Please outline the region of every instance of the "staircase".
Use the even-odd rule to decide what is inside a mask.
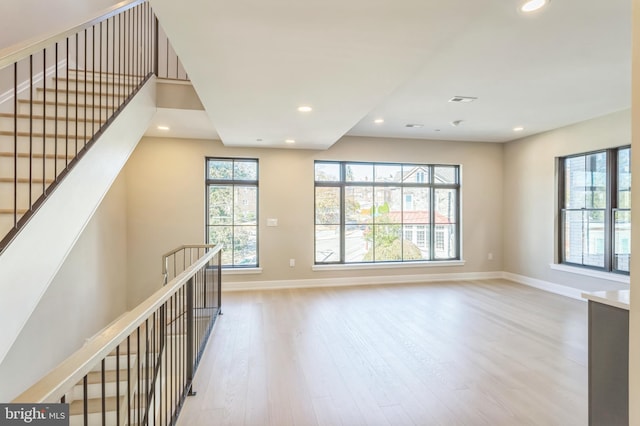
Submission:
[[[189,356],[188,342],[192,341],[200,347],[206,340],[219,311],[218,292],[220,287],[195,285],[193,299],[197,307],[192,307],[192,316],[188,320],[186,292],[179,292],[171,302],[165,305],[164,312],[150,318],[99,363],[81,380],[66,393],[63,400],[70,405],[70,426],[86,425],[91,426],[107,425],[170,424],[175,414],[175,407],[180,406],[185,395],[184,383],[190,373],[187,360]]]
[[[37,87],[17,99],[17,114],[0,112],[0,235],[9,235],[19,222],[24,220],[30,209],[38,206],[53,189],[52,185],[64,176],[90,142],[134,88],[132,81],[139,80],[139,76],[117,75],[70,69],[65,77],[49,77],[42,87]],[[33,101],[28,98],[31,94]]]
[[[146,130],[155,112],[155,76],[158,72],[157,58],[159,25],[147,0],[127,0],[107,9],[103,14],[55,36],[3,50],[0,60],[0,296],[0,364],[5,357],[78,238]]]

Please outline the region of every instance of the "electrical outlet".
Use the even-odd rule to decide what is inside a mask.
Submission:
[[[295,259],[290,259],[289,263],[290,267],[295,267]]]

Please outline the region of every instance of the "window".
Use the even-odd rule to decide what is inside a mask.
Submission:
[[[560,229],[559,235],[560,247],[560,262],[567,264],[594,268],[606,271],[629,274],[630,258],[630,186],[631,182],[630,147],[623,147],[559,158],[559,185]]]
[[[460,258],[459,237],[459,196],[460,192],[459,175],[459,166],[438,165],[315,161],[315,264],[336,263],[389,262],[456,260]],[[438,232],[438,244],[436,248],[436,228]]]
[[[222,264],[226,267],[258,267],[258,159],[206,158],[206,241],[211,244],[223,243]]]

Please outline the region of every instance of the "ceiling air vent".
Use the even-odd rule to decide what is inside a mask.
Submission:
[[[469,103],[474,101],[477,100],[477,97],[459,96],[454,96],[453,98],[449,99],[448,103],[449,102],[462,103]]]

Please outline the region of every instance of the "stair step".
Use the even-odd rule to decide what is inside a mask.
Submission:
[[[87,400],[87,413],[102,413],[102,398],[92,398]],[[79,415],[84,414],[83,400],[76,400],[71,403],[69,407],[69,412],[70,416]],[[105,411],[117,411],[117,397],[105,397]],[[125,399],[122,395],[120,398],[120,403],[121,407],[125,407]]]
[[[28,184],[31,180],[31,183],[36,184],[42,184],[44,179],[40,178],[30,178],[32,179],[19,177],[16,182],[23,184]],[[11,177],[0,177],[0,183],[13,183],[15,178]],[[55,180],[51,178],[47,178],[43,182],[49,184],[54,182]]]
[[[101,371],[92,371],[87,374],[87,383],[91,384],[102,383],[102,375]],[[118,378],[118,370],[105,370],[105,383],[113,383],[117,382]],[[121,369],[119,375],[120,381],[126,380],[127,376],[127,369]]]
[[[59,117],[68,117],[71,119],[76,116],[76,111],[79,118],[86,116],[93,118],[99,115],[101,111],[105,108],[93,103],[70,103],[67,105],[64,101],[47,99],[46,103],[41,100],[34,100],[31,107],[28,100],[18,99],[18,107],[19,113],[28,114],[30,110],[37,114],[43,114],[51,115],[55,115],[56,106],[58,111]],[[114,109],[111,105],[109,109]]]
[[[72,159],[76,156],[72,154],[56,154],[58,155],[50,154],[46,154],[44,157],[47,159],[57,159],[61,160],[68,159]],[[32,153],[32,154],[21,152],[17,153],[18,158],[28,158],[31,156],[32,158],[41,159],[43,158],[43,153]],[[0,158],[12,158],[16,155],[12,152],[0,152]]]
[[[49,115],[35,114],[31,115],[24,113],[19,113],[16,117],[20,120],[29,120],[30,118],[34,121],[41,121],[46,119],[48,121],[63,121],[61,122],[72,121],[85,122],[89,123],[93,122],[98,124],[102,122],[102,121],[98,119],[84,118],[78,118],[59,116],[57,118],[53,115]],[[14,113],[0,113],[0,118],[14,118]]]
[[[56,92],[60,95],[76,96],[76,94],[79,96],[99,96],[106,97],[104,96],[113,97],[125,97],[129,94],[122,93],[118,94],[117,92],[92,91],[78,90],[77,93],[75,89],[67,91],[65,90],[59,90]],[[50,93],[52,95],[56,94],[55,88],[37,88],[37,93],[47,93],[48,98]]]
[[[67,85],[72,86],[98,86],[129,88],[135,88],[138,84],[126,80],[120,81],[99,79],[97,80],[92,79],[90,74],[87,74],[87,78],[85,81],[84,75],[80,72],[80,78],[75,77],[67,78],[63,77],[53,78],[54,83],[51,85],[47,85],[47,87],[55,88],[55,82],[58,81],[58,90],[66,90]],[[75,87],[72,88],[75,90]]]
[[[38,133],[34,133],[30,134],[29,132],[17,132],[17,137],[24,137],[41,138],[39,139],[45,138],[49,138],[53,139],[57,138],[59,140],[65,140],[66,138],[71,139],[80,139],[84,138],[84,135],[69,135],[59,134],[57,135],[48,133],[44,134],[40,132]],[[13,137],[15,133],[12,131],[0,131],[0,135],[5,136],[9,136]]]
[[[0,214],[3,215],[9,214],[12,215],[14,214],[14,210],[12,209],[0,209]],[[24,214],[29,210],[27,209],[20,208],[18,209],[17,210],[17,214],[20,215]]]

